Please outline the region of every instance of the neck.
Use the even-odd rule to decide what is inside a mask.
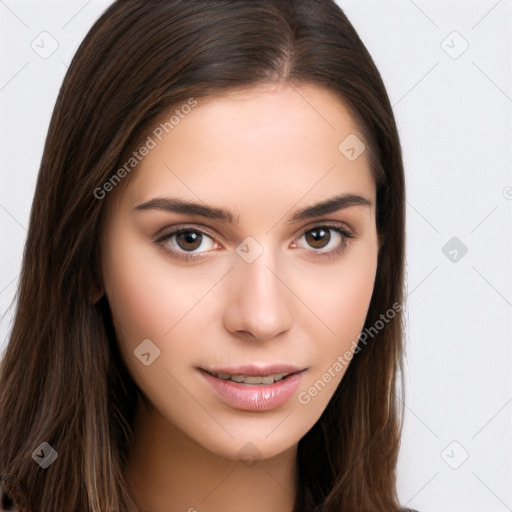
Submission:
[[[150,405],[139,404],[134,427],[135,443],[128,462],[126,477],[140,509],[149,512],[262,512],[292,512],[296,487],[297,445],[272,458],[255,461],[228,460],[205,449],[172,424]]]

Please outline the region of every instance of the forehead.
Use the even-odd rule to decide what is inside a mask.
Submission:
[[[250,199],[260,199],[260,205],[274,202],[298,202],[303,196],[305,202],[342,192],[372,195],[374,186],[361,133],[344,102],[330,91],[316,86],[281,86],[271,85],[234,92],[220,96],[198,99],[197,105],[179,116],[179,122],[167,126],[160,138],[149,132],[154,146],[136,167],[127,191],[126,200],[132,205],[150,199],[152,195],[171,195],[197,199],[212,197],[224,204],[240,203],[239,212]],[[345,143],[347,139],[353,145],[356,140],[357,150],[363,152],[355,159],[347,158]],[[155,124],[155,128],[167,121],[164,116]],[[176,110],[168,114],[169,119]]]

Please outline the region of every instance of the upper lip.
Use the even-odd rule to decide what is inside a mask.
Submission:
[[[264,365],[257,365],[253,364],[234,367],[206,368],[201,368],[209,373],[215,373],[217,374],[222,373],[232,375],[257,376],[266,376],[278,374],[283,374],[287,375],[299,372],[305,369],[293,365],[276,363],[278,364]]]

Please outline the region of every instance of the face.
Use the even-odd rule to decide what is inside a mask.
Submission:
[[[105,220],[102,236],[102,269],[104,290],[111,308],[118,343],[125,364],[149,404],[151,413],[185,434],[190,440],[215,454],[230,459],[272,457],[295,446],[320,417],[346,371],[364,323],[372,294],[377,266],[378,246],[375,213],[376,189],[364,151],[355,159],[360,148],[352,142],[362,137],[343,103],[329,91],[311,86],[297,88],[270,86],[200,101],[160,140],[152,134],[155,144],[138,165]],[[350,135],[352,144],[341,143]]]

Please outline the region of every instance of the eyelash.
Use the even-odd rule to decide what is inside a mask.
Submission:
[[[158,237],[158,234],[164,230],[159,230],[156,235],[155,243],[163,247],[163,249],[173,257],[188,262],[194,262],[204,257],[204,253],[188,253],[179,251],[172,249],[165,243],[173,237],[181,233],[188,233],[192,232],[201,234],[213,239],[213,235],[203,230],[193,226],[180,226],[172,231],[163,235]],[[325,229],[329,231],[335,231],[340,235],[342,239],[340,247],[329,251],[322,251],[310,250],[314,259],[321,258],[329,261],[334,259],[344,252],[350,239],[354,238],[354,234],[343,226],[339,224],[322,223],[313,226],[303,231],[299,238],[309,232],[321,229]]]

